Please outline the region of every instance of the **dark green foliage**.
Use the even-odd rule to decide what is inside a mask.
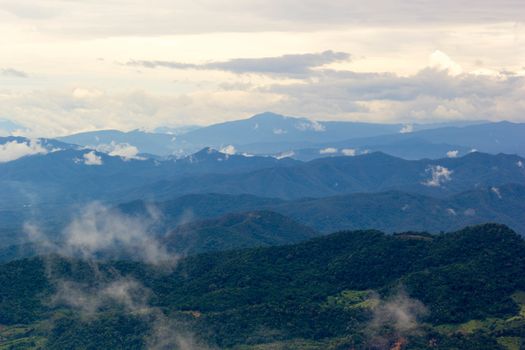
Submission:
[[[120,205],[119,209],[133,215],[143,215],[148,212],[147,206],[152,205],[162,213],[166,228],[171,229],[189,217],[194,221],[220,217],[229,213],[237,213],[265,209],[285,215],[320,232],[329,233],[341,230],[376,229],[387,232],[425,231],[435,233],[455,230],[471,225],[495,222],[504,224],[525,236],[525,221],[522,216],[525,211],[525,186],[517,184],[505,184],[496,188],[482,187],[474,189],[442,199],[414,193],[392,191],[376,193],[360,193],[328,197],[303,199],[290,201],[246,195],[204,194],[194,194],[183,196],[164,202],[149,203],[137,201]]]
[[[69,349],[96,350],[103,348],[108,349],[136,350],[145,348],[145,341],[144,336],[149,330],[149,326],[144,320],[134,317],[118,315],[106,315],[92,320],[85,321],[73,318],[65,318],[57,320],[48,339],[47,349],[65,350]]]
[[[511,327],[495,328],[489,333],[476,332],[466,335],[445,336],[432,328],[440,324],[458,324],[472,319],[507,318],[517,314],[519,309],[510,296],[517,290],[525,290],[525,243],[522,238],[504,226],[491,224],[468,228],[455,233],[436,235],[412,233],[389,235],[376,231],[341,232],[294,245],[204,254],[183,259],[174,271],[168,273],[147,265],[123,261],[101,263],[95,271],[90,264],[53,258],[45,261],[53,264],[54,278],[66,278],[91,285],[118,276],[126,276],[141,282],[151,292],[150,305],[161,310],[172,319],[185,324],[207,341],[222,348],[242,344],[253,344],[300,339],[323,343],[341,337],[349,337],[348,343],[359,349],[372,349],[376,335],[370,334],[368,327],[372,314],[370,307],[348,307],[344,304],[328,303],[329,297],[336,297],[349,290],[376,290],[384,300],[403,286],[409,296],[422,301],[429,310],[422,320],[427,325],[417,334],[407,334],[409,349],[425,349],[434,336],[438,349],[499,349],[494,336],[522,336],[523,322]],[[53,294],[53,284],[47,283],[44,273],[44,262],[40,259],[18,261],[0,266],[0,291],[3,295],[0,311],[4,323],[25,322],[46,318],[54,310],[40,302]],[[139,320],[120,315],[116,310],[88,323],[68,317],[58,323],[49,339],[50,346],[66,349],[87,339],[85,344],[107,348],[141,348],[141,339],[148,335],[148,328]],[[399,341],[401,336],[388,327],[380,334],[389,342]],[[343,343],[328,347],[345,349]]]
[[[318,235],[315,231],[280,214],[268,211],[255,211],[253,212],[226,215],[217,219],[212,219],[181,225],[172,230],[164,237],[163,241],[171,251],[184,254],[193,254],[212,251],[221,251],[259,246],[271,246],[295,243],[309,239]]]
[[[44,272],[44,267],[39,260],[25,260],[15,261],[2,266],[0,272],[0,324],[29,323],[41,317],[41,313],[44,309],[41,300],[40,292],[49,289],[49,283]]]
[[[494,338],[486,334],[478,333],[469,336],[458,333],[450,336],[444,336],[433,332],[431,332],[424,337],[410,337],[405,350],[421,350],[425,349],[448,350],[505,350]]]

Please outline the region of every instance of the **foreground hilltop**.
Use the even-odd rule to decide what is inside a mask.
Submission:
[[[159,322],[173,333],[192,341],[193,349],[214,348],[258,349],[388,349],[392,348],[419,349],[510,349],[509,344],[520,344],[525,335],[525,274],[525,240],[503,225],[487,224],[445,234],[408,233],[389,235],[376,231],[344,231],[294,245],[209,253],[183,259],[172,269],[128,261],[98,262],[81,261],[59,257],[37,258],[16,261],[0,266],[0,323],[4,325],[1,332],[3,345],[16,344],[25,348],[38,347],[53,349],[84,348],[141,349],[158,340]]]

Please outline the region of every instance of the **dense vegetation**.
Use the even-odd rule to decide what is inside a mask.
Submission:
[[[90,263],[58,257],[36,258],[16,261],[0,266],[0,316],[2,344],[20,344],[57,349],[140,349],[151,345],[155,328],[151,324],[168,323],[181,334],[191,333],[212,347],[247,349],[373,349],[397,348],[416,349],[518,349],[525,335],[525,280],[525,241],[505,226],[491,224],[469,228],[453,233],[434,235],[415,233],[386,235],[378,231],[341,232],[294,245],[202,254],[184,259],[173,270],[126,261]],[[98,305],[97,312],[86,317],[70,304],[55,301],[62,280],[76,283],[96,295],[103,295],[102,286],[115,279],[136,281],[141,284],[140,294],[148,294],[147,313],[130,310],[129,303],[111,303]],[[411,325],[401,325],[394,309],[410,315]]]
[[[312,229],[282,215],[268,211],[255,211],[245,213],[229,214],[216,219],[211,219],[180,225],[168,231],[162,240],[171,251],[186,255],[191,254],[214,251],[223,251],[243,248],[263,246],[271,246],[295,243],[309,239],[319,235]]]
[[[442,199],[413,193],[393,191],[374,193],[361,193],[328,197],[303,199],[290,201],[246,195],[204,194],[194,194],[178,197],[168,201],[148,203],[141,201],[134,201],[118,206],[121,210],[132,215],[139,215],[147,213],[148,205],[153,206],[162,213],[165,227],[174,227],[190,214],[194,221],[219,217],[231,213],[266,209],[285,215],[320,232],[329,233],[341,230],[376,229],[387,232],[424,231],[435,233],[443,231],[453,231],[469,225],[496,222],[504,224],[521,234],[525,235],[525,222],[522,216],[525,211],[525,186],[517,184],[507,184],[499,187],[481,187]]]

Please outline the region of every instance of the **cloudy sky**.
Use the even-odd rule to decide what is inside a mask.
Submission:
[[[31,130],[33,134],[52,136],[94,129],[116,128],[125,130],[194,124],[202,125],[241,118],[263,111],[309,117],[320,120],[351,120],[385,122],[428,122],[440,120],[475,119],[525,121],[525,2],[521,0],[366,0],[151,0],[147,2],[135,0],[0,0],[0,119],[9,120]]]

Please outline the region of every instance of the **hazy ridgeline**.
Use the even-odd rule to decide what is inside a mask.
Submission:
[[[478,123],[422,125],[317,122],[267,113],[245,120],[185,130],[175,136],[165,133],[102,131],[52,139],[2,138],[0,148],[0,286],[0,349],[279,349],[520,349],[525,335],[525,255],[525,173],[520,123]]]

